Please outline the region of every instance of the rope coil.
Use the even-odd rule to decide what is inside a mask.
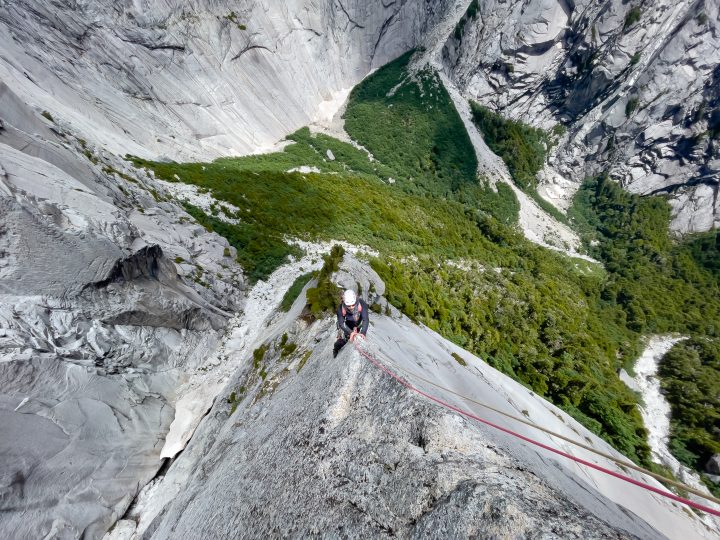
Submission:
[[[418,388],[389,369],[368,352],[361,348],[359,344],[355,343],[356,350],[373,365],[394,379],[407,389],[419,394],[443,407],[529,443],[576,462],[652,492],[664,497],[716,516],[720,516],[720,511],[660,489],[635,479],[557,449],[484,419],[470,412],[457,407]],[[418,379],[449,392],[461,398],[490,409],[503,415],[562,439],[608,459],[621,466],[628,467],[686,490],[709,501],[720,502],[720,500],[694,489],[679,482],[674,481],[625,461],[619,459],[532,423],[506,413],[448,389],[418,375],[414,374]],[[412,373],[400,368],[407,373]]]

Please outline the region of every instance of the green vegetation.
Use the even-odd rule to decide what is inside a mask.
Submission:
[[[303,355],[298,365],[297,369],[297,373],[299,373],[304,366],[305,365],[312,354],[312,350],[307,350]]]
[[[595,232],[586,236],[591,254],[604,262],[609,277],[603,284],[600,294],[602,301],[616,310],[614,317],[616,324],[627,326],[634,333],[660,333],[676,332],[716,337],[720,332],[720,306],[717,232],[691,236],[680,244],[671,240],[668,230],[670,207],[663,197],[640,197],[626,192],[616,183],[603,176],[584,183],[577,196],[574,214]]]
[[[408,315],[482,358],[491,365],[515,378],[560,406],[594,432],[603,437],[628,456],[640,462],[647,462],[649,454],[641,418],[635,406],[636,396],[615,376],[624,355],[635,352],[624,328],[618,328],[612,319],[612,310],[602,307],[598,297],[603,282],[598,273],[569,265],[566,258],[527,244],[517,237],[509,237],[505,240],[514,244],[518,257],[513,264],[496,271],[478,266],[466,270],[431,259],[413,263],[373,260],[373,267],[386,282],[388,300]]]
[[[632,7],[627,14],[625,18],[624,25],[624,29],[628,28],[639,21],[641,17],[641,11],[639,7]]]
[[[640,51],[636,51],[633,55],[630,60],[630,65],[632,66],[638,64],[640,60],[642,55]]]
[[[639,104],[639,99],[636,97],[631,97],[626,104],[625,113],[627,118],[628,116],[628,119],[637,108]]]
[[[54,122],[54,119],[51,114],[51,113],[45,110],[43,112],[42,110],[41,116],[42,116],[51,122],[55,123]]]
[[[282,335],[280,343],[281,358],[285,358],[293,354],[297,348],[297,344],[288,341],[288,337],[286,333]]]
[[[231,11],[231,12],[223,17],[225,19],[231,22],[236,25],[239,29],[243,31],[247,29],[246,25],[240,23],[237,17],[237,14],[233,11]]]
[[[349,135],[366,148],[381,162],[392,168],[399,185],[411,193],[448,197],[464,187],[476,186],[477,162],[471,141],[451,100],[437,74],[427,69],[411,75],[406,70],[412,51],[381,68],[352,91],[345,115],[345,126]]]
[[[467,362],[457,353],[453,352],[454,353],[451,353],[452,358],[463,367],[467,366]]]
[[[471,107],[474,121],[479,127],[488,146],[505,161],[514,180],[521,189],[526,190],[537,186],[537,174],[543,167],[549,144],[548,136],[546,132],[518,121],[509,120],[479,104],[472,102]]]
[[[337,271],[344,255],[344,249],[339,245],[334,245],[328,255],[324,256],[324,262],[323,266],[318,274],[318,282],[316,287],[308,289],[307,294],[308,305],[311,313],[314,315],[318,315],[326,313],[334,313],[339,303],[339,290],[336,285],[332,283],[331,278],[332,274]]]
[[[479,4],[478,0],[472,0],[465,13],[456,26],[454,30],[454,36],[456,40],[461,40],[463,35],[466,24],[471,20],[475,18],[479,9]]]
[[[246,390],[245,386],[241,386],[236,393],[236,391],[231,392],[227,399],[227,403],[231,405],[230,415],[232,415],[236,410],[238,406],[242,401],[244,399]]]
[[[158,178],[191,183],[238,208],[235,226],[188,206],[200,223],[226,237],[238,251],[238,259],[248,275],[260,280],[295,252],[287,237],[315,240],[338,239],[369,246],[381,255],[371,263],[387,285],[386,297],[397,308],[474,353],[563,408],[632,459],[647,465],[649,453],[634,394],[617,378],[616,371],[636,359],[643,333],[661,331],[716,335],[719,328],[717,237],[699,236],[679,245],[668,237],[669,206],[660,198],[638,199],[604,178],[589,181],[580,191],[569,215],[592,251],[605,267],[545,250],[529,242],[511,226],[517,219],[517,202],[509,186],[497,185],[497,192],[476,176],[475,156],[460,119],[437,76],[428,70],[410,75],[406,69],[409,53],[374,73],[352,92],[345,123],[352,137],[371,151],[375,159],[349,144],[302,129],[288,137],[293,141],[283,152],[197,164],[155,163],[133,158],[135,165],[152,168]],[[506,160],[516,182],[530,193],[535,192],[535,176],[556,133],[549,134],[481,110],[476,113],[490,146]],[[340,292],[329,279],[344,254],[337,245],[325,259],[316,287],[308,291],[309,310],[316,315],[336,310]],[[261,369],[266,345],[253,354],[254,369]],[[318,173],[298,173],[300,166],[313,167]]]
[[[506,164],[515,184],[533,198],[540,206],[546,212],[562,222],[566,222],[566,217],[556,208],[537,193],[537,174],[542,169],[549,149],[551,145],[551,138],[544,130],[530,126],[521,122],[507,119],[485,107],[474,102],[470,102],[474,121],[482,133],[485,141],[492,151],[502,158]]]
[[[310,272],[302,275],[295,279],[295,280],[282,299],[279,309],[284,312],[289,311],[293,304],[309,281],[313,278],[313,273]]]
[[[253,367],[256,371],[260,366],[269,348],[269,345],[264,344],[259,347],[253,351]]]
[[[720,339],[694,338],[677,343],[661,360],[658,373],[661,378],[662,387],[672,409],[670,450],[677,459],[689,467],[701,471],[709,459],[715,454],[720,454]]]
[[[285,262],[289,255],[300,255],[300,251],[284,242],[280,233],[268,232],[259,227],[255,227],[252,223],[230,224],[216,217],[209,216],[201,209],[185,203],[185,210],[209,231],[213,231],[226,238],[231,245],[237,249],[237,260],[244,268],[251,282],[267,278],[274,270]]]

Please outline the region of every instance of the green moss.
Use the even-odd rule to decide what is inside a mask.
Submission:
[[[640,60],[642,55],[640,51],[636,51],[638,52],[634,53],[630,60],[630,65],[632,66],[638,64]]]
[[[41,116],[42,116],[51,122],[55,123],[54,122],[54,118],[52,116],[48,111],[44,110],[41,114]]]

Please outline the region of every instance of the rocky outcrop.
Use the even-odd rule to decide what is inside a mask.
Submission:
[[[705,466],[705,470],[710,474],[715,475],[720,475],[720,454],[716,454],[709,459]]]
[[[284,136],[326,115],[324,104],[333,104],[337,95],[345,95],[367,73],[413,47],[443,17],[449,0],[370,3],[357,0],[288,1],[248,0],[237,2],[180,1],[118,2],[106,1],[40,4],[26,1],[0,1],[0,46],[4,53],[0,65],[0,79],[39,110],[47,110],[58,123],[68,126],[118,155],[129,153],[148,157],[203,158],[243,154],[270,148]]]
[[[680,508],[644,491],[529,446],[487,426],[476,424],[411,392],[371,364],[349,345],[333,360],[334,320],[328,319],[307,324],[296,309],[267,328],[264,355],[258,361],[248,354],[214,405],[185,450],[106,538],[110,539],[196,537],[226,538],[272,536],[412,537],[649,538],[711,538],[714,534]],[[552,405],[428,329],[416,325],[393,310],[392,317],[373,313],[365,350],[425,392],[555,447],[558,439],[477,406],[442,388],[471,396],[495,408],[524,418],[604,452],[618,455],[609,446]],[[373,299],[384,306],[384,284],[367,266],[347,255],[335,279],[342,284],[361,283],[364,291],[374,290]],[[593,462],[599,457],[573,445],[563,445],[563,450]],[[289,342],[296,346],[290,354],[285,347]],[[628,473],[603,460],[601,464]],[[461,355],[463,366],[451,354]],[[422,372],[425,382],[412,374]]]
[[[123,514],[139,489],[153,477],[161,464],[159,455],[174,414],[177,388],[214,347],[230,313],[241,307],[242,274],[238,265],[224,252],[231,249],[225,240],[207,232],[165,196],[152,179],[47,121],[21,101],[6,85],[0,89],[4,130],[0,131],[0,410],[2,469],[0,473],[0,535],[9,538],[98,538]],[[186,272],[173,258],[193,264],[193,275],[201,274],[204,286],[182,277]]]
[[[720,204],[717,196],[720,179],[719,107],[720,37],[718,3],[702,1],[660,2],[567,2],[559,0],[534,0],[530,2],[480,2],[475,14],[464,18],[442,52],[446,73],[468,96],[506,114],[548,129],[559,126],[559,144],[553,151],[540,192],[559,207],[566,208],[570,197],[583,178],[606,170],[631,192],[642,194],[669,193],[674,212],[673,227],[680,231],[706,230],[720,223]]]

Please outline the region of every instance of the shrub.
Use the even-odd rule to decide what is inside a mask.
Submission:
[[[467,362],[458,354],[454,352],[451,355],[453,359],[463,367],[467,366]]]
[[[566,222],[566,216],[537,193],[537,174],[543,167],[551,142],[550,138],[546,132],[518,121],[509,120],[477,103],[471,101],[471,108],[474,121],[482,133],[485,141],[493,152],[500,156],[506,164],[515,184],[532,197],[543,210],[559,221]]]
[[[632,7],[627,14],[625,18],[624,25],[624,29],[626,29],[633,25],[639,21],[641,17],[641,11],[639,7]]]
[[[297,344],[293,343],[294,342],[290,342],[285,344],[282,348],[281,354],[281,358],[284,358],[293,354],[297,348]]]
[[[313,273],[306,273],[295,279],[295,280],[284,296],[279,307],[280,311],[287,312],[291,307],[302,291],[305,286],[313,277]]]
[[[488,146],[505,161],[515,182],[523,189],[533,188],[537,185],[536,175],[542,169],[545,159],[549,142],[547,135],[543,130],[515,121],[506,119],[487,108],[472,101],[471,106],[474,121],[479,127]]]
[[[625,113],[627,118],[628,116],[628,119],[637,108],[639,103],[639,99],[635,97],[631,97],[626,104]]]
[[[343,258],[344,254],[344,249],[339,245],[334,245],[328,255],[324,256],[324,264],[318,275],[318,283],[316,287],[308,289],[307,296],[310,312],[315,315],[319,315],[323,313],[334,313],[337,308],[339,301],[339,289],[331,280],[332,275],[339,269],[339,265]]]
[[[287,244],[281,236],[254,226],[250,224],[240,223],[236,225],[225,222],[218,218],[208,215],[201,209],[186,203],[184,205],[186,211],[208,230],[223,236],[237,251],[237,259],[246,272],[251,284],[262,279],[267,279],[273,271],[286,262],[290,255],[296,256],[300,254],[298,249]]]
[[[461,40],[464,32],[465,25],[471,20],[475,18],[479,9],[479,4],[478,0],[472,0],[463,16],[457,24],[454,30],[454,36],[456,40]]]
[[[702,471],[705,464],[714,454],[720,453],[720,435],[717,430],[720,420],[720,340],[692,338],[676,344],[661,360],[658,372],[661,379],[662,389],[672,408],[670,449],[677,459],[689,467]]]
[[[259,347],[253,351],[253,367],[257,370],[260,366],[269,348],[270,345],[264,344]]]

